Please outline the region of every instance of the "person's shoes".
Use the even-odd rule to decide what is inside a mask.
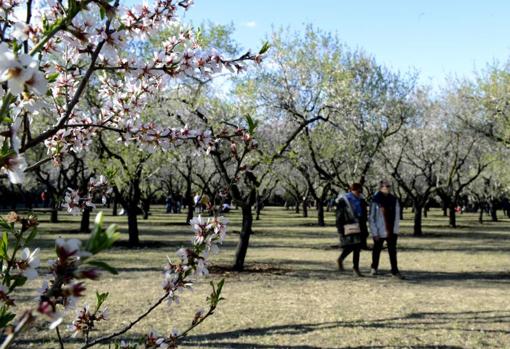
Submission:
[[[355,268],[353,268],[353,275],[356,277],[364,277],[364,276],[360,271],[359,269]]]
[[[343,264],[343,259],[342,261],[339,257],[337,260],[338,270],[341,271],[345,271]]]
[[[392,277],[400,280],[405,280],[406,278],[399,272],[392,274]]]
[[[376,276],[379,275],[379,274],[377,270],[378,269],[372,268],[371,269],[370,275],[372,276]]]

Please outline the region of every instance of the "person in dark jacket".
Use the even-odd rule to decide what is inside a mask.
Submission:
[[[385,240],[387,243],[392,275],[397,278],[404,279],[399,271],[397,261],[397,241],[399,232],[400,218],[400,206],[396,197],[391,194],[391,186],[390,182],[386,180],[380,181],[379,190],[375,195],[372,202],[370,210],[370,227],[372,236],[374,241],[374,245],[372,253],[372,257],[371,276],[378,275],[378,270],[380,255]]]
[[[367,223],[367,206],[362,194],[362,185],[358,183],[353,183],[350,188],[350,192],[344,195],[339,195],[336,200],[336,224],[337,230],[340,236],[340,245],[343,250],[338,259],[338,267],[340,271],[344,271],[343,263],[346,257],[353,252],[353,272],[355,276],[363,276],[359,269],[360,251],[362,247],[362,238],[368,234]]]

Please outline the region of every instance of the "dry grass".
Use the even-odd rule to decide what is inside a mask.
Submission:
[[[222,272],[223,268],[212,268],[217,271],[209,278],[217,281],[225,276],[224,301],[215,315],[190,335],[182,347],[199,348],[510,348],[510,220],[479,226],[474,215],[462,215],[459,229],[446,228],[447,221],[436,212],[424,222],[426,235],[422,239],[409,236],[411,220],[403,221],[404,234],[399,241],[399,264],[408,279],[404,281],[392,280],[388,275],[355,279],[350,274],[336,272],[337,239],[332,216],[327,217],[327,228],[316,227],[314,217],[306,219],[282,209],[270,208],[263,212],[262,219],[256,222],[247,259],[248,272],[241,274]],[[113,317],[108,323],[109,329],[115,329],[144,309],[160,295],[161,268],[167,255],[172,255],[177,247],[188,242],[191,236],[187,226],[180,224],[185,218],[181,215],[165,215],[159,207],[147,221],[141,221],[142,240],[159,247],[136,249],[115,248],[104,257],[121,271],[118,276],[107,276],[98,282],[89,284],[90,290],[108,291],[113,295],[108,303]],[[185,327],[195,309],[204,303],[209,289],[205,281],[199,284],[196,292],[184,295],[183,306],[171,309],[165,306],[158,310],[151,319],[140,324],[131,335],[146,333],[150,328],[162,332]],[[75,218],[62,215],[62,223],[52,225],[43,221],[41,238],[45,246],[44,259],[49,258],[55,236],[85,236],[65,233],[80,226]],[[31,332],[16,347],[56,348],[56,342],[40,333]],[[216,266],[227,267],[231,264],[237,236],[232,232],[221,253],[212,260]],[[368,273],[371,255],[363,251],[361,258],[362,271]],[[230,231],[239,230],[240,214],[234,213],[228,218],[232,221]],[[109,222],[117,222],[125,232],[125,217],[106,217]],[[26,301],[32,300],[37,284],[22,293]],[[382,254],[381,270],[389,268],[387,255]]]

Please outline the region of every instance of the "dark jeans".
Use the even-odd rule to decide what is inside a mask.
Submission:
[[[352,251],[353,254],[353,268],[355,269],[359,269],[360,250],[360,246],[358,245],[349,245],[351,246],[347,246],[343,247],[343,250],[339,258],[342,262]]]
[[[372,268],[377,270],[378,269],[381,250],[382,250],[384,241],[387,241],[388,252],[391,266],[391,273],[396,274],[399,272],[397,262],[397,243],[398,235],[392,235],[390,238],[374,240],[374,246],[372,252]]]

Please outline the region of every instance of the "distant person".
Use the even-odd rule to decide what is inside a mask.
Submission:
[[[228,203],[226,202],[222,204],[221,209],[221,213],[229,213],[231,209],[231,205]]]
[[[201,211],[201,205],[200,203],[201,199],[201,195],[197,192],[194,197],[193,200],[195,208],[199,214]]]
[[[203,212],[206,212],[204,211],[209,210],[210,203],[210,199],[208,195],[207,194],[203,194],[200,200],[200,205]]]
[[[384,242],[387,242],[388,251],[391,267],[391,274],[395,277],[401,279],[405,278],[399,272],[397,261],[397,241],[399,232],[400,216],[400,206],[396,197],[391,194],[391,186],[390,182],[386,180],[380,181],[379,190],[374,197],[371,205],[369,218],[371,234],[374,241],[374,245],[372,253],[371,275],[378,275],[378,270],[380,255]]]
[[[336,201],[336,224],[337,230],[340,236],[340,245],[343,250],[337,261],[339,270],[343,272],[344,268],[343,263],[346,257],[352,252],[353,254],[353,272],[355,276],[362,277],[359,267],[360,252],[362,245],[362,238],[368,230],[367,227],[367,215],[366,204],[362,194],[362,186],[358,183],[353,183],[350,188],[350,192],[344,195],[339,195]]]
[[[47,207],[47,204],[48,196],[46,191],[42,191],[40,196],[41,196],[42,207],[45,208]]]

